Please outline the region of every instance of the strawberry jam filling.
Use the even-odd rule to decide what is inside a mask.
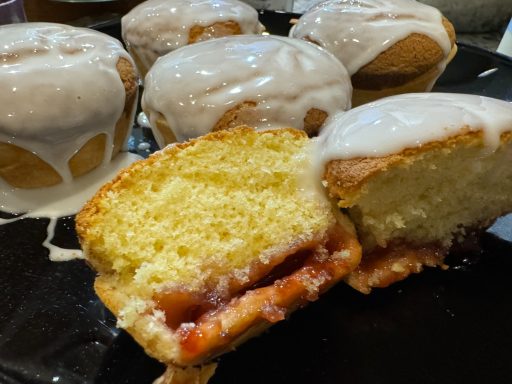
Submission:
[[[404,279],[413,273],[418,273],[422,271],[424,266],[447,268],[444,262],[448,250],[442,247],[434,245],[419,247],[413,247],[401,244],[392,246],[388,248],[379,248],[364,256],[360,264],[347,278],[347,283],[356,289],[363,293],[370,293],[372,288],[384,288],[396,282]]]
[[[325,239],[312,248],[299,250],[289,256],[279,264],[275,266],[257,281],[253,281],[251,285],[237,291],[230,298],[220,299],[212,292],[203,296],[188,292],[172,291],[161,292],[155,299],[160,309],[165,312],[167,325],[178,335],[182,347],[180,364],[198,364],[234,347],[250,336],[255,334],[271,324],[282,320],[295,309],[317,299],[319,295],[341,279],[356,267],[360,260],[361,254],[360,246],[355,236],[349,233],[337,225]]]

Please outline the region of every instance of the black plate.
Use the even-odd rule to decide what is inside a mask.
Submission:
[[[512,268],[512,221],[508,216],[480,238],[481,250],[467,249],[449,258],[450,271],[429,270],[386,289],[376,290],[368,297],[340,284],[319,300],[275,326],[265,334],[248,342],[237,351],[222,357],[216,374],[210,383],[457,383],[512,383],[512,307],[510,279]],[[97,299],[92,289],[93,273],[82,261],[55,263],[48,261],[48,251],[41,246],[46,234],[47,219],[21,221],[0,227],[0,383],[14,384],[39,383],[117,383],[150,384],[163,370],[163,366],[148,357],[126,333],[115,328],[115,320]],[[442,91],[476,93],[512,100],[512,60],[471,46],[461,45],[457,56],[447,69],[436,88]],[[72,218],[59,220],[55,243],[62,246],[77,246]],[[287,33],[289,14],[263,12],[262,20],[272,32]],[[140,128],[136,128],[132,146],[144,138]]]

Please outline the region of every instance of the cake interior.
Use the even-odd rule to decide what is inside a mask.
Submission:
[[[97,234],[99,241],[92,244],[95,254],[101,255],[101,269],[127,275],[155,290],[168,281],[178,281],[190,288],[211,287],[226,284],[216,276],[224,276],[226,272],[236,270],[239,280],[248,279],[247,261],[259,258],[262,263],[267,263],[277,248],[300,242],[309,242],[329,224],[330,215],[325,214],[325,202],[308,198],[306,181],[301,185],[300,172],[306,168],[307,159],[304,146],[307,139],[297,140],[290,134],[288,138],[271,134],[263,135],[228,136],[232,142],[226,145],[226,141],[203,140],[176,152],[176,156],[157,156],[152,159],[151,166],[139,167],[136,173],[118,180],[119,185],[112,189],[100,201],[94,227],[89,228],[89,235]],[[251,151],[238,149],[251,146]]]
[[[332,177],[328,183],[331,193],[339,199],[338,205],[347,213],[354,223],[363,247],[363,258],[361,264],[348,276],[347,281],[351,286],[365,293],[369,293],[373,287],[385,287],[414,273],[422,272],[423,266],[447,268],[444,260],[452,246],[464,242],[473,231],[485,229],[495,218],[512,211],[512,169],[509,165],[512,157],[511,133],[502,134],[500,146],[495,149],[485,143],[482,132],[472,132],[448,139],[445,143],[437,142],[425,144],[418,149],[406,149],[401,153],[382,158],[351,160],[343,166],[340,162],[335,167],[355,170],[354,161],[361,167],[345,181],[345,187],[336,184]]]
[[[273,322],[283,319],[289,312],[311,300],[355,267],[360,259],[359,245],[354,235],[337,224],[331,205],[309,177],[309,142],[305,133],[294,130],[259,132],[247,128],[214,133],[195,141],[170,147],[135,165],[103,189],[78,216],[77,227],[87,259],[101,274],[96,283],[97,293],[118,318],[119,325],[129,330],[149,353],[163,361],[186,365],[199,363],[229,348]]]
[[[483,144],[481,137],[473,137],[463,140],[456,140],[446,147],[440,146],[430,151],[423,151],[368,179],[356,203],[348,209],[350,216],[355,222],[362,240],[363,248],[370,251],[378,246],[385,247],[394,241],[400,240],[417,245],[436,243],[449,248],[458,235],[464,235],[467,228],[488,224],[490,220],[512,210],[512,169],[509,165],[512,158],[512,145],[510,138],[495,151]]]

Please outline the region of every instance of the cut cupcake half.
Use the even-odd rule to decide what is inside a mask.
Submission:
[[[365,105],[338,116],[327,127],[319,138],[318,161],[324,166],[323,181],[330,194],[353,221],[363,246],[362,263],[347,277],[348,284],[367,294],[373,287],[385,287],[414,273],[420,272],[425,266],[448,268],[443,261],[453,246],[465,240],[470,232],[487,227],[498,217],[512,211],[512,105],[504,101],[471,95],[431,93],[394,96]]]
[[[284,319],[294,310],[313,300],[355,268],[360,261],[361,251],[354,229],[345,216],[336,212],[310,176],[310,142],[305,133],[291,129],[260,132],[244,127],[233,130],[217,132],[186,143],[168,147],[125,170],[90,201],[77,216],[77,229],[86,258],[99,274],[95,283],[96,293],[118,318],[118,325],[128,331],[145,349],[147,353],[167,364],[184,367],[202,364],[227,351],[276,322]]]

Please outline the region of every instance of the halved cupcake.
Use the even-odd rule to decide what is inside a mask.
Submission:
[[[99,273],[95,283],[96,293],[118,318],[118,325],[131,333],[150,355],[171,366],[174,375],[201,375],[201,370],[189,367],[205,363],[285,317],[294,310],[313,300],[355,268],[360,259],[360,247],[352,226],[343,215],[337,214],[310,176],[310,143],[305,133],[290,129],[258,132],[248,128],[217,132],[186,143],[170,146],[120,173],[116,179],[99,191],[77,216],[77,229],[86,259]]]
[[[361,106],[338,116],[329,123],[319,138],[317,157],[325,185],[330,194],[353,221],[363,246],[362,264],[348,277],[349,284],[366,294],[374,287],[384,287],[413,273],[420,272],[424,265],[445,267],[444,259],[452,247],[465,239],[470,232],[488,226],[497,217],[512,211],[512,105],[508,102],[475,95],[425,93],[394,96]]]

